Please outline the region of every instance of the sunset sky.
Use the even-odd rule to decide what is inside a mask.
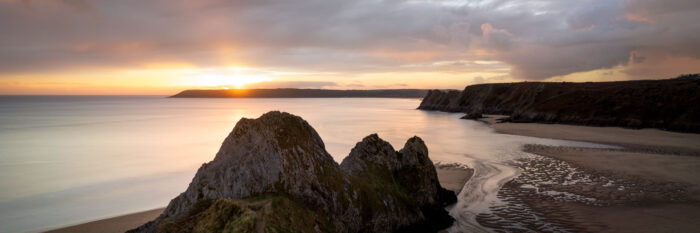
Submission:
[[[187,88],[270,88],[281,87],[349,89],[420,88],[462,89],[467,84],[532,80],[563,81],[593,81],[666,78],[686,73],[700,73],[700,0],[584,0],[574,1],[552,0],[524,1],[492,0],[463,1],[415,0],[298,0],[220,0],[0,0],[0,94],[172,94]]]

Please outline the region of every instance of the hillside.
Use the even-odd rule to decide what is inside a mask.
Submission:
[[[186,90],[170,97],[175,98],[354,98],[422,98],[426,94],[428,90],[418,89],[394,89],[372,90],[339,90],[317,89],[305,89],[282,88],[278,89],[238,89],[216,90]]]
[[[418,108],[425,110],[435,110],[451,112],[461,112],[478,115],[480,113],[509,115],[512,122],[560,123],[597,126],[616,126],[634,128],[656,128],[668,130],[700,133],[700,79],[686,75],[676,79],[632,81],[575,83],[563,82],[527,82],[471,85],[460,92],[454,91],[447,92],[436,90],[429,91]]]

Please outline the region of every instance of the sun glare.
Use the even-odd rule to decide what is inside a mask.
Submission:
[[[209,74],[204,75],[200,75],[196,77],[196,85],[206,87],[215,87],[227,89],[233,89],[240,88],[248,84],[257,83],[259,82],[270,81],[269,77],[258,75],[245,75],[235,74],[231,75]]]

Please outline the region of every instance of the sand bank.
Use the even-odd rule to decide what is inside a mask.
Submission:
[[[86,223],[49,231],[46,233],[118,233],[116,232],[122,233],[126,231],[137,227],[149,221],[154,219],[163,212],[164,208],[157,209],[146,211],[110,218]]]
[[[649,129],[638,130],[613,127],[592,127],[550,124],[512,123],[496,123],[494,115],[484,120],[493,126],[494,130],[500,133],[547,138],[583,141],[623,146],[623,149],[600,149],[557,147],[537,145],[527,145],[524,150],[544,157],[523,161],[519,166],[523,172],[520,176],[505,186],[499,193],[499,197],[509,203],[508,207],[496,210],[492,216],[482,216],[481,221],[486,225],[493,225],[513,219],[514,213],[519,212],[519,221],[533,228],[544,229],[551,227],[573,231],[594,232],[696,232],[700,227],[700,176],[700,144],[700,134],[688,134]],[[523,220],[523,213],[532,211],[532,219],[544,219],[552,225],[542,226],[536,221]],[[520,209],[511,207],[525,206]]]
[[[467,181],[473,176],[474,170],[466,167],[467,166],[456,164],[435,164],[438,177],[440,183],[444,188],[455,192],[455,194],[459,194],[462,190]]]
[[[658,154],[700,155],[700,134],[682,133],[666,131],[655,129],[632,129],[616,127],[593,127],[573,125],[553,124],[525,123],[496,123],[497,119],[502,118],[507,116],[488,115],[481,120],[491,124],[495,131],[499,133],[527,136],[599,143],[622,146],[631,151]]]

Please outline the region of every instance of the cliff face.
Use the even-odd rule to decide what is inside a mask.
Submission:
[[[452,112],[461,112],[463,108],[459,104],[456,100],[458,99],[461,94],[461,91],[452,90],[448,91],[436,90],[429,90],[427,94],[424,97],[418,109],[431,110],[436,110]]]
[[[241,119],[223,143],[214,160],[201,167],[185,192],[172,200],[162,215],[132,232],[370,232],[389,232],[419,230],[433,232],[449,226],[453,220],[442,207],[457,200],[454,193],[443,189],[438,183],[435,169],[428,157],[428,152],[422,140],[416,137],[410,139],[399,153],[376,135],[370,135],[357,145],[342,165],[338,165],[326,151],[322,141],[314,129],[303,119],[287,113],[269,112],[257,119]]]
[[[458,94],[434,90],[428,92],[418,109],[454,112],[497,114],[509,115],[512,122],[529,122],[562,123],[602,126],[617,126],[635,128],[658,128],[677,131],[700,132],[700,79],[671,79],[667,80],[657,80],[587,83],[559,83],[533,82],[471,85]]]

